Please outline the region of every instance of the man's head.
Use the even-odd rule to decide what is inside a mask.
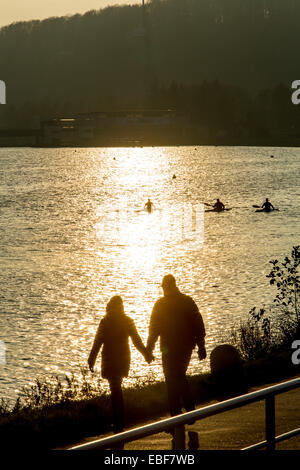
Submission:
[[[162,282],[161,286],[162,286],[164,293],[165,294],[174,290],[177,289],[176,282],[176,281],[173,275],[169,274],[165,276],[164,275]]]

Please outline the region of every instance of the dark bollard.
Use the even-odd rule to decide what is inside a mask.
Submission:
[[[229,344],[225,344],[216,347],[211,353],[210,360],[212,379],[216,389],[216,394],[218,399],[224,399],[241,394],[246,393],[247,389],[246,388],[242,365],[242,361],[239,353],[236,348]]]

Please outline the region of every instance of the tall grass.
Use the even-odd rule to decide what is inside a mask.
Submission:
[[[239,351],[242,357],[246,361],[250,361],[262,358],[272,353],[280,351],[291,347],[293,341],[300,333],[299,301],[300,287],[299,275],[300,255],[300,246],[294,246],[290,257],[286,256],[283,262],[276,260],[270,261],[272,268],[270,272],[266,277],[270,280],[270,285],[276,287],[276,294],[273,300],[273,305],[267,309],[253,307],[248,314],[248,318],[237,327],[233,328],[230,337],[230,341]]]
[[[42,380],[36,380],[34,384],[25,388],[12,407],[5,401],[0,402],[0,442],[6,447],[17,441],[19,446],[29,448],[33,446],[43,449],[48,449],[78,441],[86,437],[110,432],[112,423],[112,413],[109,393],[99,383],[101,379],[88,375],[88,378],[83,370],[83,377],[65,376],[63,381],[59,378]],[[143,422],[148,419],[158,417],[167,412],[167,400],[164,382],[154,381],[150,376],[144,380],[138,379],[133,387],[124,390],[124,397],[126,412],[127,426]]]
[[[105,382],[99,374],[91,374],[85,366],[81,366],[79,377],[72,374],[59,377],[58,375],[45,378],[36,378],[35,382],[29,386],[23,387],[14,403],[12,403],[2,398],[0,401],[0,418],[5,416],[27,411],[39,410],[50,407],[54,405],[60,405],[88,400],[103,398],[107,399],[109,395],[108,389]],[[157,383],[157,379],[149,372],[147,377],[135,379],[133,390],[137,391]]]
[[[1,399],[0,404],[0,417],[9,414],[14,414],[21,411],[41,409],[42,408],[65,403],[95,398],[102,395],[106,397],[107,393],[103,385],[103,381],[98,374],[89,374],[87,368],[82,366],[80,369],[80,376],[75,376],[74,374],[68,375],[67,374],[62,377],[56,376],[45,378],[37,378],[33,385],[23,387],[14,404],[12,404],[7,400]]]

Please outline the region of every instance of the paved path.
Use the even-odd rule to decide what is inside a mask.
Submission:
[[[194,425],[186,426],[186,430],[197,431],[199,439],[199,450],[237,450],[259,442],[265,440],[265,402],[261,401],[246,406],[197,421]],[[276,396],[275,400],[276,418],[276,436],[296,428],[300,427],[300,389],[296,389]],[[171,450],[171,434],[161,433],[125,444],[125,450]],[[281,450],[300,450],[300,437],[299,435],[289,440],[276,445],[276,449]],[[103,435],[87,439],[82,442],[88,442],[108,435]],[[253,388],[248,391],[253,391],[266,387],[261,385],[261,387]],[[216,403],[216,401],[212,401],[204,405]],[[169,417],[163,415],[161,419]]]

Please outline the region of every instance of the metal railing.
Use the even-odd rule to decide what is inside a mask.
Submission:
[[[174,430],[173,435],[174,449],[180,450],[184,450],[184,446],[182,437],[184,434],[184,425],[193,423],[198,420],[247,405],[261,400],[265,400],[265,431],[266,439],[263,441],[245,448],[241,450],[255,450],[263,448],[267,448],[267,450],[274,450],[276,443],[280,442],[300,434],[300,428],[295,429],[279,436],[275,436],[275,395],[290,391],[300,386],[300,377],[292,380],[256,391],[196,410],[146,425],[104,438],[100,439],[84,444],[72,447],[68,450],[101,450],[115,448],[120,445],[152,435],[161,432]]]

